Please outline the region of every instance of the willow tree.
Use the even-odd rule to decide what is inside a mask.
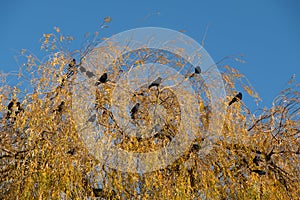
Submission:
[[[56,33],[43,35],[42,46],[47,56],[41,60],[26,50],[22,50],[20,57],[25,58],[25,64],[21,66],[18,76],[19,84],[13,85],[6,83],[11,74],[1,74],[2,80],[0,102],[1,115],[0,144],[0,195],[1,199],[82,199],[96,197],[108,199],[296,199],[300,197],[299,144],[300,125],[299,116],[299,85],[291,84],[289,88],[281,92],[274,100],[271,109],[264,108],[253,112],[248,109],[241,97],[228,105],[221,135],[215,141],[208,153],[201,152],[206,140],[201,130],[186,152],[166,167],[146,173],[133,173],[121,171],[110,167],[89,152],[81,137],[80,130],[76,128],[72,107],[74,90],[78,76],[96,79],[94,93],[94,110],[86,123],[97,124],[102,128],[103,133],[116,139],[118,148],[139,153],[152,151],[165,146],[173,139],[176,134],[181,134],[178,130],[179,123],[188,123],[180,117],[181,108],[178,99],[171,89],[165,88],[158,89],[161,81],[157,80],[150,85],[146,84],[130,95],[130,101],[135,105],[127,114],[133,120],[146,126],[151,124],[154,116],[151,110],[159,101],[160,109],[164,108],[168,114],[163,121],[158,121],[161,125],[157,133],[148,138],[141,138],[126,134],[119,129],[110,107],[113,91],[116,86],[115,82],[122,73],[128,71],[128,64],[121,60],[116,61],[107,74],[99,74],[86,66],[85,56],[94,51],[101,40],[98,33],[88,37],[83,49],[70,52],[67,49],[73,38],[62,34],[59,29],[55,27]],[[228,96],[227,105],[237,93],[237,88],[243,89],[243,93],[258,99],[258,96],[242,74],[227,65],[219,66]],[[140,52],[127,55],[123,59],[135,57],[135,65],[142,65],[148,61],[177,64],[179,69],[188,63],[175,57],[164,57],[160,53],[146,48]],[[207,85],[196,85],[201,88],[203,96],[199,97],[200,123],[203,130],[207,129],[211,118],[211,107]],[[197,69],[187,76],[189,81],[193,82],[201,72]],[[106,18],[105,23],[109,22],[111,18]]]

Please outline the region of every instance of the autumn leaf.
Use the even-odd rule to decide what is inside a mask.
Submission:
[[[54,29],[58,34],[60,32],[60,28],[58,27],[54,27]]]
[[[112,20],[113,19],[109,16],[108,16],[104,18],[104,22],[107,23],[111,22]]]

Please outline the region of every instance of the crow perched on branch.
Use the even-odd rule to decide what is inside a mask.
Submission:
[[[192,145],[191,151],[194,152],[198,152],[200,150],[200,146],[199,145],[195,143],[195,144]]]
[[[88,78],[91,78],[96,75],[94,73],[90,71],[86,71],[86,76],[87,74]]]
[[[17,115],[22,111],[24,111],[24,110],[21,106],[20,102],[17,102],[16,105],[18,109],[15,111],[16,116]]]
[[[157,87],[161,84],[162,80],[162,79],[163,78],[159,77],[149,85],[148,88],[149,89],[152,87]]]
[[[57,108],[58,109],[54,109],[53,112],[56,112],[61,113],[63,110],[65,103],[66,102],[62,101]]]
[[[131,117],[134,121],[135,118],[135,115],[139,108],[140,104],[141,103],[136,103],[134,107],[132,108],[130,112],[131,113]]]
[[[68,67],[67,78],[69,78],[74,75],[74,71],[76,66],[76,60],[75,59],[71,59],[73,60],[69,63]]]
[[[93,192],[96,198],[97,197],[103,197],[104,193],[103,195],[103,190],[100,188],[92,188]]]
[[[242,93],[240,92],[229,102],[229,106],[234,103],[238,101],[242,100]]]
[[[257,166],[259,166],[259,162],[261,162],[262,161],[260,157],[257,155],[256,155],[253,160],[253,163]]]
[[[188,74],[186,76],[187,78],[191,78],[195,76],[196,75],[201,73],[201,69],[198,65],[195,69],[194,67],[194,73]]]
[[[95,85],[97,86],[102,83],[106,83],[108,81],[108,77],[107,73],[105,73],[102,75],[101,76],[98,80]]]
[[[79,68],[81,72],[82,73],[86,72],[86,69],[84,67],[80,66]]]
[[[75,148],[70,149],[68,152],[67,150],[67,154],[74,155],[75,153]]]
[[[195,73],[194,71],[195,74],[200,74],[201,73],[201,69],[198,65],[195,69]]]
[[[76,66],[76,59],[72,59],[72,60],[69,64],[69,68],[72,68]]]
[[[261,170],[251,170],[251,171],[260,175],[261,177],[261,175],[265,175],[267,173],[265,171]]]
[[[95,121],[97,117],[96,114],[94,114],[86,121],[90,122],[94,122]]]
[[[8,110],[11,110],[14,104],[14,100],[10,101],[10,102],[7,107],[8,107]]]
[[[6,119],[10,119],[12,114],[13,114],[13,112],[16,117],[21,111],[25,111],[24,110],[21,106],[20,102],[19,102],[14,99],[12,100],[11,100],[7,107],[8,111],[6,117]],[[15,117],[12,119],[15,120]]]

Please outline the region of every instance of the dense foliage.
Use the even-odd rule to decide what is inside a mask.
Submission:
[[[0,199],[82,199],[94,197],[101,197],[105,199],[298,199],[300,195],[300,162],[299,158],[300,112],[299,87],[290,83],[290,88],[282,91],[274,101],[272,108],[251,112],[241,100],[237,99],[228,107],[221,135],[207,154],[201,153],[202,144],[206,141],[202,133],[198,133],[199,137],[184,155],[166,168],[143,174],[126,173],[108,167],[101,161],[93,157],[85,147],[76,128],[72,113],[72,93],[77,75],[82,74],[88,77],[98,74],[85,67],[84,56],[92,51],[100,40],[98,33],[88,38],[86,47],[79,51],[68,52],[68,44],[74,39],[63,35],[57,27],[55,34],[45,34],[41,48],[46,50],[47,56],[42,61],[24,49],[20,55],[27,60],[18,73],[20,83],[13,86],[7,83],[8,74],[1,74],[2,82],[0,100],[0,108],[2,115],[0,133]],[[175,134],[180,134],[177,129],[178,123],[186,123],[180,120],[180,105],[171,90],[162,90],[158,97],[156,87],[142,87],[132,98],[132,102],[143,102],[147,105],[154,105],[158,99],[169,114],[167,121],[158,138],[140,139],[123,135],[117,128],[108,106],[115,85],[106,80],[105,76],[95,84],[95,108],[100,114],[90,121],[95,121],[105,128],[106,133],[123,138],[118,147],[131,151],[142,152],[152,151],[167,144]],[[258,99],[257,95],[243,75],[231,67],[219,65],[228,95],[228,104],[236,94],[237,88],[243,89],[243,93]],[[210,118],[209,100],[199,100],[202,129],[207,128]],[[152,120],[146,106],[141,106],[138,114],[136,110],[131,110],[132,118],[138,118],[146,123]],[[109,76],[110,80],[120,72],[113,67]],[[208,95],[207,87],[203,86],[204,94]],[[32,89],[22,91],[25,86]]]

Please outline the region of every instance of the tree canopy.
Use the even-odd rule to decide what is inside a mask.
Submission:
[[[0,199],[87,199],[95,197],[107,199],[297,199],[300,195],[300,164],[299,160],[300,110],[299,85],[292,83],[273,100],[272,107],[251,111],[242,100],[242,95],[237,95],[239,91],[256,99],[260,98],[245,77],[237,70],[227,65],[218,64],[223,79],[228,97],[226,115],[221,134],[214,143],[209,152],[204,154],[201,150],[207,139],[200,130],[197,137],[185,153],[167,167],[147,173],[128,173],[111,168],[102,160],[98,160],[86,147],[81,137],[72,113],[73,94],[76,87],[78,76],[95,79],[94,110],[87,122],[91,124],[99,124],[104,134],[114,138],[118,147],[128,151],[141,152],[153,151],[168,144],[176,134],[182,134],[177,130],[181,123],[188,123],[180,117],[181,108],[178,98],[171,89],[161,87],[162,78],[154,80],[150,85],[146,84],[133,94],[128,94],[132,103],[128,114],[135,123],[150,125],[155,115],[151,112],[154,108],[158,110],[164,109],[168,113],[163,121],[158,121],[160,128],[151,138],[140,138],[125,134],[118,128],[110,107],[113,90],[120,75],[128,70],[128,63],[118,60],[111,68],[109,72],[99,74],[86,66],[85,56],[95,50],[98,43],[103,40],[98,33],[87,36],[83,48],[71,52],[67,49],[74,38],[62,34],[59,28],[55,28],[56,33],[44,34],[41,46],[45,53],[43,60],[26,50],[21,50],[20,59],[26,59],[17,75],[19,83],[11,86],[7,81],[12,75],[1,73],[0,102],[1,117],[0,138]],[[155,56],[145,57],[144,53],[127,55],[128,59],[133,57],[138,61],[134,65],[142,65],[151,59],[161,63],[177,63],[179,69],[186,64],[183,60],[170,56],[165,57],[160,54],[144,48],[144,52]],[[211,110],[208,87],[204,84],[195,86],[202,89],[199,103],[201,130],[207,129],[210,121]],[[198,66],[187,77],[192,82],[197,79],[201,83],[201,70]],[[104,24],[110,22],[112,18],[106,18]],[[120,70],[120,61],[124,67]]]

